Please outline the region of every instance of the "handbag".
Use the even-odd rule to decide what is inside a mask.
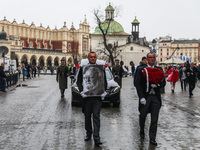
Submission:
[[[173,73],[169,75],[167,79],[168,82],[171,82],[172,78],[172,75]]]

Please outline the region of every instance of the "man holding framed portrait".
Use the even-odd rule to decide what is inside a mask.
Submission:
[[[89,63],[80,67],[78,71],[77,81],[77,85],[81,94],[82,98],[83,96],[83,101],[82,110],[85,116],[85,122],[86,136],[85,141],[91,140],[92,135],[93,133],[93,137],[95,144],[98,148],[101,144],[99,132],[100,132],[100,112],[102,103],[102,99],[108,94],[105,92],[107,85],[107,83],[105,73],[105,66],[96,64],[97,57],[95,52],[89,52],[88,57]],[[93,128],[95,129],[92,129],[92,118],[93,120]],[[93,116],[93,118],[90,117]]]

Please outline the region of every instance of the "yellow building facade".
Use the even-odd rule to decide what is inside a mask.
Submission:
[[[62,28],[58,29],[55,26],[55,29],[50,29],[49,25],[46,29],[41,23],[38,28],[33,22],[30,26],[24,22],[18,24],[15,20],[12,22],[8,21],[5,16],[4,19],[0,21],[0,32],[1,30],[0,37],[6,37],[4,38],[0,38],[0,49],[1,57],[5,47],[9,50],[5,54],[6,59],[15,59],[18,65],[25,61],[29,64],[33,64],[37,65],[39,64],[42,66],[58,66],[61,59],[65,59],[69,64],[74,62],[72,60],[77,60],[90,51],[91,45],[90,39],[89,37],[90,27],[85,16],[84,22],[79,24],[79,29],[75,29],[73,23],[72,24],[70,29],[68,29],[65,21]]]

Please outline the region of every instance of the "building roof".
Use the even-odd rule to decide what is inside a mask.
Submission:
[[[107,32],[108,35],[117,34],[126,34],[127,36],[127,33],[125,33],[123,28],[121,24],[113,20],[110,22],[110,26],[109,23],[109,21],[105,20],[107,21],[104,21],[101,25],[101,26],[104,31],[105,32],[108,27],[108,25],[109,25],[108,34]],[[98,26],[95,28],[95,32],[92,34],[102,34],[102,33]]]
[[[200,43],[200,41],[198,40],[175,40],[171,43],[173,44],[180,43]]]
[[[107,5],[107,9],[106,7],[105,11],[114,11],[114,9],[111,5],[110,3],[108,7]]]
[[[134,22],[133,20],[132,24],[140,24],[140,23],[136,18],[135,16]]]

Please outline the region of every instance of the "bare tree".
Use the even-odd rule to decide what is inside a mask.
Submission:
[[[102,49],[98,49],[97,52],[98,52],[105,55],[109,57],[109,61],[113,64],[112,65],[116,64],[114,62],[115,57],[116,59],[119,54],[120,54],[120,50],[118,48],[118,41],[114,42],[114,44],[113,45],[107,42],[107,37],[110,26],[113,20],[112,16],[109,20],[108,18],[104,21],[102,21],[104,17],[103,16],[100,11],[100,9],[95,9],[93,13],[95,17],[96,22],[102,34],[103,40],[103,42],[98,44],[103,44],[104,46],[104,48]],[[117,12],[115,10],[115,17],[118,16],[119,12],[119,9],[116,8]]]

